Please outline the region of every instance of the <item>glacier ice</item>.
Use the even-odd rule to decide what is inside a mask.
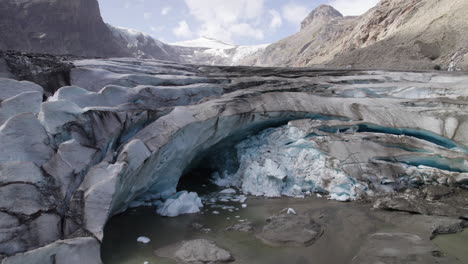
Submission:
[[[175,194],[169,198],[157,209],[157,213],[163,216],[174,217],[184,214],[198,213],[203,206],[202,202],[197,193],[193,192],[182,191]]]
[[[368,189],[366,185],[347,175],[340,169],[338,160],[322,152],[315,146],[313,141],[304,140],[307,134],[293,126],[282,126],[284,127],[267,129],[257,135],[252,136],[241,142],[236,146],[239,163],[239,167],[236,173],[230,175],[217,173],[213,177],[215,178],[214,182],[221,182],[227,185],[238,187],[243,193],[258,196],[274,197],[287,196],[302,198],[311,192],[328,193],[331,199],[342,201],[355,200]]]

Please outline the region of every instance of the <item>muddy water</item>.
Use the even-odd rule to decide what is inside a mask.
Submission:
[[[461,233],[437,236],[433,241],[436,245],[440,247],[442,251],[449,255],[453,256],[457,258],[463,263],[468,264],[468,229],[466,229]]]
[[[161,217],[156,214],[154,208],[141,208],[130,210],[112,218],[106,227],[104,241],[102,247],[102,258],[105,264],[142,264],[146,261],[151,264],[171,264],[175,261],[154,256],[154,250],[180,241],[201,238],[206,238],[214,241],[220,246],[230,251],[236,259],[235,264],[280,264],[289,263],[294,264],[349,263],[364,241],[367,235],[385,227],[383,223],[372,215],[368,205],[357,203],[342,203],[313,197],[302,199],[282,198],[278,199],[256,198],[250,197],[247,201],[248,207],[242,209],[240,203],[229,203],[224,205],[232,205],[239,209],[232,212],[218,208],[212,208],[205,206],[203,213],[172,218]],[[293,207],[300,214],[308,214],[316,221],[321,224],[325,231],[320,239],[314,244],[308,247],[273,247],[265,245],[252,234],[239,232],[225,231],[225,228],[244,220],[250,220],[258,232],[267,218],[283,209]],[[207,233],[201,232],[192,228],[192,223],[199,223],[212,230]],[[146,245],[135,242],[138,236],[148,236],[152,241]],[[213,210],[218,210],[220,214],[212,214]]]

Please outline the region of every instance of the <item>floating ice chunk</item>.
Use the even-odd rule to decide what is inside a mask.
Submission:
[[[331,194],[329,199],[339,201],[344,201],[342,202],[349,201],[351,200],[351,197],[347,194],[342,193],[342,194],[333,193]]]
[[[242,204],[242,208],[247,208],[247,204]]]
[[[221,194],[236,194],[237,192],[237,191],[231,188],[227,188],[229,189],[225,189],[219,192]]]
[[[158,208],[157,213],[163,216],[173,217],[184,214],[198,213],[203,206],[201,200],[198,196],[197,193],[193,192],[188,193],[187,191],[183,191],[177,193],[170,198],[165,201],[163,205]]]
[[[297,214],[295,210],[292,208],[288,208],[287,210],[287,214],[292,214],[296,215]]]
[[[247,196],[243,195],[241,195],[238,197],[238,201],[241,203],[243,203],[247,200]]]
[[[144,261],[143,264],[149,264],[149,262],[148,261]]]
[[[216,215],[220,213],[219,211],[213,211],[212,213]]]
[[[320,198],[324,197],[320,194],[317,194],[315,195],[319,198]]]
[[[151,240],[147,237],[141,236],[137,238],[137,242],[145,244],[148,244]]]

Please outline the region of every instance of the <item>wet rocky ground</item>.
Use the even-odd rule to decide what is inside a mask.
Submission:
[[[453,208],[447,205],[455,201],[467,201],[468,191],[457,189],[430,202],[422,194],[430,192],[431,187],[420,190],[408,190],[394,197],[407,197],[411,193],[419,193],[421,209],[426,204],[428,209],[433,203],[446,204],[447,211],[434,211],[434,215],[423,214],[397,207],[395,202],[393,207],[383,207],[379,198],[345,203],[319,198],[314,195],[302,199],[249,197],[245,203],[247,207],[243,208],[240,202],[227,202],[223,204],[207,204],[201,213],[181,216],[172,218],[158,216],[152,207],[143,207],[129,210],[112,218],[106,227],[102,251],[102,259],[105,264],[225,263],[251,263],[268,264],[292,263],[297,264],[324,263],[467,263],[465,250],[468,245],[468,238],[463,230],[467,224],[462,215],[453,214]],[[145,244],[135,241],[140,236],[148,237],[151,241]],[[466,202],[459,212],[466,213]]]

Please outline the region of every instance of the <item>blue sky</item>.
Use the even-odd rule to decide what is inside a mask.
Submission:
[[[320,4],[329,4],[333,6],[345,15],[360,15],[376,4],[379,0],[99,0],[101,13],[105,21],[115,26],[129,28],[147,33],[167,43],[192,39],[205,36],[240,45],[247,45],[272,43],[299,31],[300,23],[307,15],[311,11]]]

